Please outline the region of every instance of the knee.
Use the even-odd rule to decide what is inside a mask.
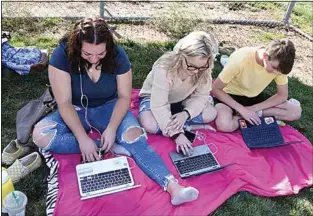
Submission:
[[[54,135],[55,134],[51,131],[52,132],[46,132],[48,131],[56,126],[56,123],[50,122],[42,122],[42,121],[38,123],[34,127],[32,135],[33,141],[39,148],[44,148],[48,146]]]
[[[149,117],[151,116],[145,116],[143,115],[139,117],[139,121],[141,125],[145,130],[145,131],[149,133],[156,134],[158,130],[158,125],[156,121],[153,116]]]
[[[215,107],[208,105],[210,106],[208,106],[203,110],[202,115],[203,119],[203,123],[208,123],[214,120],[217,116],[217,109],[216,111]]]
[[[132,127],[130,128],[129,128],[124,132],[122,137],[124,141],[128,142],[132,142],[136,141],[139,137],[145,135],[145,134],[142,128],[138,127]]]
[[[288,116],[286,117],[287,121],[295,121],[300,119],[302,114],[302,108],[300,106],[296,106],[294,107],[288,112]]]
[[[225,132],[233,132],[234,130],[234,129],[230,123],[229,122],[219,121],[214,122],[216,123],[216,127],[218,131]]]

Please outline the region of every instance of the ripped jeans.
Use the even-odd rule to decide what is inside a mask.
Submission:
[[[129,110],[125,115],[118,128],[116,134],[116,143],[121,145],[131,153],[138,166],[153,180],[166,190],[169,181],[175,180],[172,174],[171,174],[163,161],[155,151],[150,146],[147,142],[147,140],[145,132],[139,137],[133,141],[125,141],[123,138],[123,133],[127,131],[128,129],[137,127],[141,128],[135,117]],[[47,147],[42,149],[45,150],[60,154],[65,154],[80,153],[78,141],[63,120],[58,110],[42,119],[37,125],[44,123],[44,125],[51,123],[52,127],[44,126],[44,127],[41,133],[42,137],[52,132],[54,135]],[[102,133],[108,125],[117,99],[114,99],[101,106],[93,108],[88,108],[87,113],[87,118],[90,124]],[[88,132],[90,129],[85,119],[85,109],[81,107],[75,106],[79,118],[85,130]],[[35,144],[36,140],[34,140]]]

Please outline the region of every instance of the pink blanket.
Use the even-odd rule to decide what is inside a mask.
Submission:
[[[221,171],[214,173],[201,175],[183,180],[179,178],[176,170],[171,161],[168,153],[175,150],[174,144],[170,139],[155,135],[150,135],[148,141],[166,163],[170,170],[179,180],[185,186],[191,185],[199,189],[200,193],[198,200],[174,208],[170,203],[170,196],[151,180],[135,165],[132,172],[136,184],[142,184],[140,188],[82,201],[80,199],[77,180],[75,171],[75,167],[80,161],[80,155],[53,155],[59,165],[58,172],[58,179],[59,187],[54,215],[152,215],[207,215],[213,211],[231,196],[239,191],[248,191],[259,196],[277,196],[295,194],[305,187],[312,186],[313,182],[312,169],[313,171],[312,144],[304,136],[290,126],[286,126],[281,128],[285,141],[301,140],[305,142],[284,147],[256,150],[249,150],[244,143],[239,131],[230,134],[210,131],[202,131],[206,136],[207,143],[214,143],[209,146],[217,158],[221,165],[235,162],[236,164],[228,167]],[[138,111],[138,90],[134,90],[131,108],[136,115]],[[203,144],[202,140],[196,140],[195,145]],[[134,165],[133,161],[129,160],[130,166]]]

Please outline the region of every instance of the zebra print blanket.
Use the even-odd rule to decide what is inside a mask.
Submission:
[[[47,179],[48,185],[48,190],[46,198],[46,212],[47,216],[51,216],[53,215],[57,199],[58,189],[59,191],[58,184],[58,161],[54,159],[53,155],[49,152],[48,151],[40,150],[41,154],[44,156],[46,164],[50,170],[50,173]]]

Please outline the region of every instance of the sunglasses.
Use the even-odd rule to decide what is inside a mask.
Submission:
[[[198,67],[191,65],[188,64],[186,57],[183,58],[185,58],[185,62],[187,66],[187,70],[192,71],[198,70],[201,71],[207,70],[210,66],[209,64],[209,60],[208,58],[207,65],[209,66],[199,67]]]

